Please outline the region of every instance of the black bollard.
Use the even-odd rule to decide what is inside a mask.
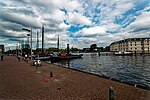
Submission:
[[[69,44],[67,44],[67,55],[69,55]]]
[[[113,87],[110,87],[109,90],[109,100],[114,100],[114,91]]]
[[[1,55],[1,61],[3,61],[3,57],[5,56]]]
[[[50,77],[53,77],[52,66],[53,65],[51,61],[50,63]]]
[[[99,51],[98,53],[99,57],[101,55]]]

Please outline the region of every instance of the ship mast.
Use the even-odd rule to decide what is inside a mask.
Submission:
[[[42,55],[44,52],[44,23],[42,26]]]
[[[59,52],[59,34],[58,36],[57,47],[57,52]]]

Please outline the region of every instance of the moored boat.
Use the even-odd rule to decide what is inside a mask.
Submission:
[[[73,55],[61,56],[51,56],[50,60],[52,61],[50,62],[56,62],[64,60],[77,59],[82,57],[83,55],[84,54],[79,54],[77,55]]]
[[[132,55],[132,52],[123,51],[119,51],[119,52],[114,53],[114,55],[121,55],[119,56],[123,55],[121,56],[128,55]]]
[[[47,61],[50,60],[51,56],[47,56],[43,57],[36,57],[35,60]]]

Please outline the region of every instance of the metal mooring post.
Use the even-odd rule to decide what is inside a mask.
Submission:
[[[113,87],[110,87],[109,90],[109,100],[114,100],[114,91]]]
[[[50,62],[50,77],[53,77],[52,66],[53,65],[51,61]]]

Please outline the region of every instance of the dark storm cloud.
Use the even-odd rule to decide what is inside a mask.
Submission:
[[[29,8],[30,9],[23,8],[19,8],[21,9],[13,9],[13,12],[18,12],[16,13],[23,14],[29,16],[38,17],[38,16],[34,14],[33,10]]]
[[[17,39],[22,38],[23,38],[27,35],[19,32],[18,32],[10,30],[1,30],[0,32],[0,36],[6,38],[19,38]]]
[[[35,28],[39,27],[39,25],[37,21],[38,20],[35,20],[30,17],[24,16],[17,14],[12,14],[4,12],[1,12],[0,15],[2,20],[11,22],[16,23],[22,25],[26,27],[35,27]]]
[[[2,2],[0,2],[0,5],[3,6],[1,7],[6,6],[6,4]]]
[[[7,21],[3,22],[1,22],[1,24],[4,30],[8,29],[7,30],[21,31],[21,30],[23,26],[19,24]]]
[[[21,40],[17,38],[10,38],[9,40],[11,41],[20,42]]]

